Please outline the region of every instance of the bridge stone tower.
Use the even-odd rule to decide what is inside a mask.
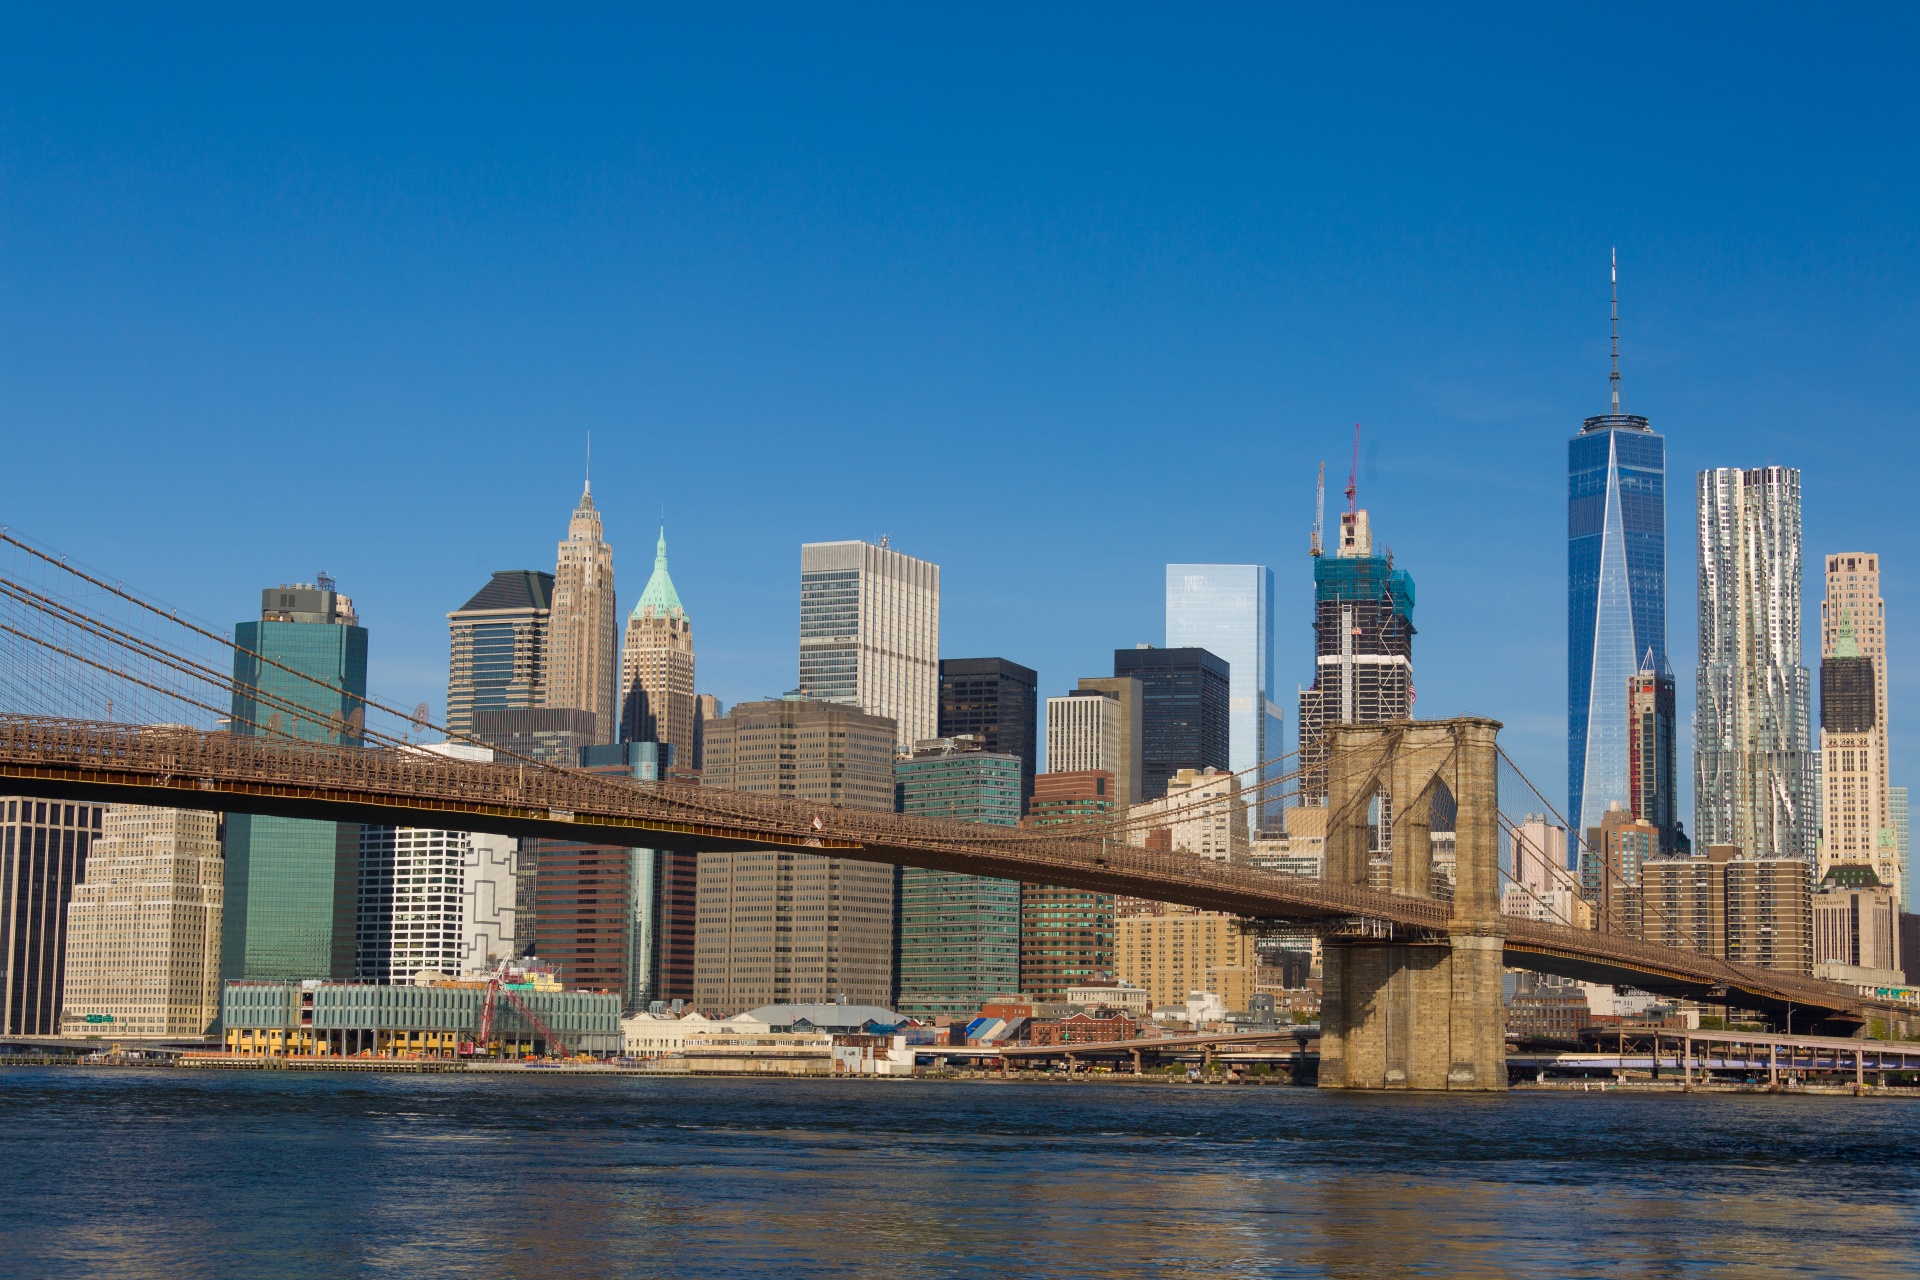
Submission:
[[[1443,928],[1414,931],[1362,921],[1325,938],[1320,1084],[1330,1088],[1483,1091],[1506,1089],[1502,985],[1504,924],[1499,910],[1496,760],[1497,722],[1479,717],[1441,721],[1329,726],[1326,879],[1365,886],[1370,872],[1369,807],[1376,794],[1385,796],[1380,811],[1389,815],[1393,893],[1432,898],[1430,836],[1433,798],[1445,786],[1456,800],[1457,873],[1451,915]]]

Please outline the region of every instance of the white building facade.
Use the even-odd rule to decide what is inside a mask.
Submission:
[[[879,545],[858,541],[804,544],[802,548],[799,660],[799,691],[806,699],[851,704],[870,714],[891,717],[897,724],[897,745],[909,750],[915,742],[938,737],[940,566],[895,551],[883,542]]]

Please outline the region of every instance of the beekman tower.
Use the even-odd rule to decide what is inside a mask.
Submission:
[[[1611,396],[1609,413],[1588,418],[1569,444],[1568,815],[1578,834],[1599,827],[1611,801],[1638,809],[1631,767],[1629,686],[1643,669],[1670,683],[1672,678],[1667,658],[1664,495],[1665,469],[1664,438],[1651,430],[1647,417],[1622,413],[1619,388],[1617,260],[1613,269]],[[1670,850],[1673,833],[1663,829],[1663,842]]]

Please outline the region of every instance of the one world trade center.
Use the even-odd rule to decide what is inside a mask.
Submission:
[[[1672,679],[1667,660],[1664,507],[1664,438],[1652,431],[1646,417],[1621,412],[1619,386],[1617,274],[1615,267],[1610,412],[1589,418],[1569,444],[1568,815],[1577,837],[1598,826],[1611,801],[1634,809],[1633,751],[1629,732],[1629,681],[1643,671]]]

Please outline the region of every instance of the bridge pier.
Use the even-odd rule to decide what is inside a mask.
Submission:
[[[1388,820],[1394,893],[1432,897],[1430,829],[1433,799],[1445,789],[1455,799],[1457,864],[1451,918],[1444,931],[1412,931],[1365,921],[1327,935],[1324,945],[1320,1084],[1329,1088],[1496,1092],[1507,1088],[1502,985],[1505,928],[1499,912],[1495,722],[1478,718],[1330,728],[1326,879],[1356,885],[1367,885],[1372,857],[1368,812],[1376,795]]]

